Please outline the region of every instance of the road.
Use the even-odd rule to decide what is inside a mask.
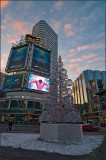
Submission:
[[[105,137],[103,142],[100,147],[99,147],[92,152],[92,153],[88,155],[78,156],[67,156],[54,153],[48,153],[39,151],[25,150],[20,148],[16,149],[15,149],[11,147],[0,147],[0,160],[105,160],[106,158],[106,127],[102,127],[99,131],[89,131],[84,132],[84,135],[104,135]],[[14,130],[12,132],[20,133],[39,133],[38,126],[28,125],[28,126],[23,125],[19,126],[20,125],[14,125]],[[5,130],[7,126],[3,125],[2,125],[0,129],[0,132],[5,132]]]

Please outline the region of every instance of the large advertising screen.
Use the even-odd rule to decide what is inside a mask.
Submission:
[[[37,90],[40,91],[49,92],[50,86],[50,79],[48,78],[36,75],[30,73],[29,75],[28,88],[29,89]]]
[[[23,44],[25,45],[16,46],[18,47],[11,48],[10,57],[9,56],[6,69],[6,73],[7,71],[8,73],[14,71],[20,70],[25,68],[25,64],[27,56],[28,44]]]
[[[50,74],[50,51],[44,49],[37,46],[34,46],[32,58],[31,69],[32,69],[44,72],[48,74]]]
[[[6,90],[10,91],[8,90],[14,90],[21,89],[23,85],[23,82],[24,74],[16,74],[12,75],[6,75],[3,85],[3,88],[1,89],[8,91]]]

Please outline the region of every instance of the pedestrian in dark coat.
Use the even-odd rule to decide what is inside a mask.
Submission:
[[[13,126],[13,125],[11,121],[8,123],[8,126],[6,130],[7,132],[8,130],[11,131]]]

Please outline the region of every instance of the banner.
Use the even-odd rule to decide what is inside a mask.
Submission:
[[[12,90],[21,89],[23,84],[23,78],[24,74],[15,74],[13,75],[6,75],[3,86],[4,87],[1,89],[5,90],[9,90],[7,91]]]
[[[32,69],[36,70],[40,72],[40,71],[45,72],[45,73],[50,74],[50,51],[47,50],[36,46],[34,46],[32,59],[31,68]]]
[[[10,57],[8,59],[6,70],[7,73],[14,71],[17,71],[25,68],[25,64],[27,56],[28,46],[28,44],[23,44],[25,45],[22,45],[12,48],[10,53]]]

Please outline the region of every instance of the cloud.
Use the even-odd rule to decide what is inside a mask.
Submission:
[[[6,26],[2,25],[1,24],[1,29],[4,30],[6,29]]]
[[[88,61],[88,63],[93,63],[91,62],[103,60],[105,61],[105,58],[103,57],[98,57],[94,59]]]
[[[6,7],[7,7],[10,2],[9,1],[5,1],[1,0],[0,4],[1,2],[1,10]]]
[[[54,25],[54,27],[55,31],[58,31],[61,25],[61,23],[57,21]]]
[[[86,59],[87,59],[97,56],[97,54],[93,53],[92,54],[86,55],[85,55],[81,58]]]
[[[69,37],[75,34],[73,33],[75,32],[70,31],[69,31],[64,34],[67,34],[65,35]]]
[[[72,29],[72,24],[65,24],[64,27],[65,35],[69,37],[75,34],[74,33],[71,29]]]
[[[63,2],[62,1],[58,1],[58,2],[54,4],[53,8],[57,10],[60,10],[62,7],[63,6]]]
[[[104,44],[100,43],[102,44],[93,44],[81,46],[80,46],[76,49],[79,51],[89,49],[95,49],[102,48],[106,45]]]
[[[72,67],[71,70],[71,72],[75,74],[79,74],[83,69],[82,67]]]
[[[69,54],[66,56],[70,57],[76,55],[73,53]]]
[[[70,62],[75,62],[82,61],[82,58],[79,58],[75,59],[71,59]]]
[[[1,66],[4,66],[5,60],[2,59],[1,62]]]
[[[13,30],[12,34],[10,34],[6,33],[4,36],[3,32],[1,36],[2,36],[2,40],[8,43],[15,43],[15,42],[20,40],[20,35],[17,33],[15,33],[15,35]]]
[[[75,49],[71,49],[68,51],[72,54],[69,54],[66,56],[70,57],[75,55],[76,51]]]
[[[70,49],[69,52],[71,53],[75,53],[76,52],[75,49]]]
[[[71,29],[72,25],[73,24],[65,24],[64,27],[65,32],[69,31]]]
[[[87,59],[93,58],[94,57],[98,55],[94,53],[91,54],[87,55],[83,55],[82,57],[73,59],[70,59],[70,62],[78,62],[83,61]],[[67,55],[69,56],[73,56],[75,54],[70,54],[72,55]]]
[[[77,64],[66,64],[63,66],[72,68],[79,65]]]
[[[60,29],[62,25],[61,26],[61,21],[57,21],[53,19],[51,19],[52,24],[53,28],[53,30],[57,33]]]
[[[4,57],[5,59],[8,55],[5,53],[1,55]]]
[[[9,38],[8,43],[14,43],[20,39],[10,39]]]
[[[16,21],[12,23],[14,29],[18,31],[20,34],[27,34],[29,32],[28,27],[28,23],[23,21]]]
[[[65,62],[67,60],[63,58],[62,57],[62,62]]]

